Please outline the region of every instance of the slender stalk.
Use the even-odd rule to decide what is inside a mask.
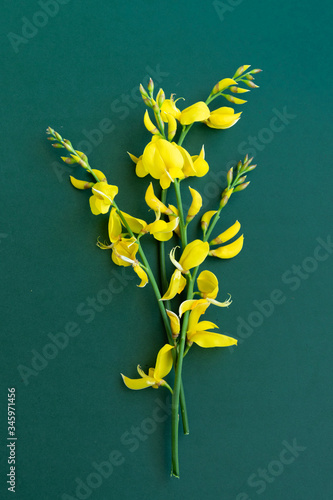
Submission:
[[[183,250],[187,244],[187,230],[186,225],[184,220],[184,216],[182,203],[180,187],[180,183],[178,179],[174,179],[174,186],[176,195],[178,212],[179,212],[179,225],[181,237],[181,239]]]
[[[173,390],[172,405],[172,412],[171,416],[172,422],[171,438],[172,442],[172,468],[171,472],[175,477],[179,477],[179,468],[178,445],[179,408],[179,400],[181,384],[182,369],[184,353],[189,316],[189,310],[184,315],[180,337],[176,370],[175,381]],[[187,299],[192,298],[194,280],[189,276],[188,283]]]

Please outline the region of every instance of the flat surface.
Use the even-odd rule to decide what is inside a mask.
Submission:
[[[1,408],[1,497],[22,500],[90,499],[151,500],[179,499],[268,500],[327,500],[332,498],[331,462],[332,432],[331,362],[332,356],[332,163],[331,158],[332,74],[329,19],[332,2],[230,1],[216,2],[182,1],[135,2],[61,1],[3,2],[1,21],[1,182],[0,248],[2,273]],[[234,304],[227,310],[213,310],[208,317],[224,331],[241,339],[237,350],[206,350],[194,347],[185,361],[184,375],[191,430],[190,436],[180,438],[181,480],[170,479],[170,430],[168,398],[164,390],[131,392],[122,385],[119,371],[134,377],[137,362],[146,368],[154,363],[156,352],[165,339],[150,287],[139,291],[130,269],[123,272],[111,264],[109,253],[100,251],[95,244],[97,237],[106,238],[106,219],[89,213],[88,194],[73,190],[67,179],[71,169],[61,163],[59,150],[52,149],[45,139],[45,127],[52,126],[89,155],[91,165],[106,172],[109,182],[119,185],[118,203],[128,212],[149,218],[142,200],[148,180],[136,178],[126,151],[139,155],[150,138],[142,123],[144,107],[138,96],[138,84],[151,76],[166,93],[186,97],[186,106],[204,98],[220,78],[231,77],[238,66],[250,63],[265,70],[256,80],[261,88],[250,93],[240,123],[227,131],[214,131],[198,125],[183,145],[196,155],[204,142],[211,170],[207,177],[190,183],[203,192],[206,209],[215,209],[228,165],[248,152],[259,166],[251,175],[251,187],[231,201],[220,224],[221,231],[238,218],[245,235],[244,251],[230,262],[209,260],[209,268],[220,276],[220,298],[231,292]],[[7,491],[6,402],[7,387],[17,388],[17,480],[15,497]],[[147,251],[154,262],[154,249],[148,242]],[[101,463],[112,459],[113,469]]]

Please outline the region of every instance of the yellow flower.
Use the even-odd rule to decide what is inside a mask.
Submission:
[[[244,238],[242,234],[238,239],[231,243],[227,245],[221,246],[219,248],[209,251],[210,256],[218,257],[223,259],[227,259],[232,258],[239,254],[242,249]],[[211,246],[212,245],[223,243],[228,241],[236,235],[241,227],[239,222],[236,220],[235,224],[221,234],[211,242]]]
[[[133,390],[137,390],[144,389],[150,387],[156,388],[156,389],[160,386],[165,386],[170,389],[169,385],[163,379],[171,370],[173,362],[171,351],[174,347],[168,344],[167,344],[162,347],[158,353],[155,368],[150,368],[148,375],[141,369],[140,365],[138,365],[137,370],[141,378],[137,379],[131,379],[121,374],[124,382],[127,387]]]
[[[195,122],[203,121],[208,119],[210,115],[210,111],[207,105],[202,101],[200,101],[184,109],[181,113],[179,121],[183,125],[187,125],[191,124]]]
[[[182,275],[181,271],[177,268],[172,275],[168,289],[161,299],[159,299],[163,301],[166,300],[170,300],[176,296],[176,294],[180,294],[184,289],[186,285],[186,280]]]
[[[153,186],[151,182],[146,191],[145,198],[147,205],[157,213],[172,214],[172,210],[171,210],[157,198],[154,192]]]
[[[184,162],[181,154],[176,147],[165,139],[158,139],[150,142],[145,149],[142,158],[143,167],[154,179],[159,179],[162,189],[167,189],[173,181],[177,178],[181,179],[184,178],[183,167]]]
[[[136,240],[133,236],[132,238],[123,238],[115,242],[112,246],[112,260],[116,265],[121,266],[127,267],[133,265],[136,260],[136,254],[138,250],[139,246],[136,242]]]
[[[169,204],[168,206],[171,212],[171,213],[168,214],[169,220],[171,221],[178,217],[179,217],[179,212],[177,208],[173,205]],[[175,228],[174,232],[180,237],[180,230],[179,225]]]
[[[215,300],[217,296],[219,288],[217,277],[212,272],[208,271],[202,271],[197,279],[197,284],[199,291],[199,295],[203,298],[198,300],[186,300],[180,305],[179,312],[180,317],[187,311],[192,310],[196,305],[200,303],[213,304],[219,307],[228,307],[231,303],[231,299],[221,302]]]
[[[88,189],[93,187],[95,183],[86,181],[80,180],[77,179],[72,176],[70,176],[70,180],[73,186],[77,189],[81,190]]]
[[[108,212],[110,207],[113,202],[114,197],[118,194],[118,187],[113,185],[109,185],[104,181],[93,184],[92,191],[93,195],[89,199],[90,207],[93,214],[96,215],[103,213],[104,214]]]
[[[241,112],[235,114],[233,108],[227,107],[221,107],[216,110],[211,112],[210,117],[204,123],[211,128],[220,129],[226,129],[231,127],[237,123],[241,116]]]
[[[200,194],[195,190],[190,187],[189,187],[192,197],[192,202],[190,207],[188,211],[188,214],[186,218],[186,223],[190,222],[200,210],[202,206],[202,198]]]
[[[161,109],[161,117],[164,122],[168,121],[167,113],[168,114],[172,116],[179,121],[181,113],[181,112],[176,106],[176,101],[173,100],[173,95],[171,95],[170,99],[166,99],[163,103]]]
[[[156,240],[161,241],[167,241],[172,238],[174,230],[178,227],[179,223],[179,218],[175,218],[173,221],[167,222],[162,220],[158,220],[146,226],[144,232],[148,232],[153,235]]]
[[[205,321],[199,322],[201,315],[204,314],[210,303],[200,303],[194,307],[190,314],[187,333],[187,342],[190,346],[193,343],[205,348],[214,347],[225,347],[237,344],[237,340],[228,336],[208,331],[206,330],[210,328],[218,328],[218,326],[209,321]]]
[[[204,261],[208,254],[209,250],[209,243],[197,239],[188,244],[185,248],[178,263],[174,257],[175,251],[177,247],[173,248],[170,253],[170,259],[177,269],[179,269],[182,273],[187,274],[189,273],[189,270],[200,265]]]

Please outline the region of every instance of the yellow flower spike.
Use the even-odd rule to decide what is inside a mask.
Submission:
[[[159,130],[158,129],[152,122],[149,116],[149,113],[147,109],[144,116],[144,124],[148,131],[154,135],[157,134],[159,134]]]
[[[101,213],[106,214],[109,210],[110,206],[113,202],[114,197],[118,194],[118,186],[109,185],[105,182],[98,182],[92,187],[92,191],[93,195],[89,199],[90,207],[93,214],[97,215]]]
[[[133,233],[137,233],[138,234],[144,231],[147,225],[147,223],[143,220],[132,216],[122,211],[121,212],[121,213],[125,220],[128,225]]]
[[[202,198],[200,194],[194,189],[190,187],[189,187],[192,197],[192,202],[190,207],[188,211],[188,214],[186,218],[186,223],[190,222],[200,210],[202,206]]]
[[[211,95],[215,95],[215,94],[224,90],[230,86],[233,85],[237,85],[237,82],[234,80],[230,78],[225,78],[218,82],[214,87],[211,93]]]
[[[206,231],[208,227],[212,217],[218,212],[216,211],[208,211],[202,216],[201,221],[201,226],[204,232]]]
[[[145,287],[148,282],[148,278],[147,274],[143,268],[139,265],[138,261],[136,261],[134,265],[133,263],[133,268],[136,274],[137,274],[141,281],[142,282],[138,285],[137,286],[141,288]]]
[[[175,347],[167,344],[162,347],[158,353],[155,368],[150,368],[149,375],[145,374],[139,365],[137,368],[138,372],[141,377],[140,379],[131,379],[121,374],[122,378],[124,382],[127,387],[133,390],[139,390],[151,387],[157,388],[162,385],[169,387],[163,378],[170,372],[173,365],[173,361],[171,351]]]
[[[163,103],[161,107],[161,117],[164,122],[168,122],[167,115],[167,114],[172,115],[175,119],[179,121],[181,113],[181,112],[176,106],[176,101],[173,100],[173,95],[171,95],[170,99],[166,99]]]
[[[240,117],[242,112],[235,114],[233,108],[227,107],[221,107],[216,110],[211,112],[209,119],[204,122],[204,123],[211,128],[220,129],[226,129],[231,127],[236,124]]]
[[[93,187],[95,183],[76,179],[72,176],[70,176],[70,181],[73,186],[77,189],[82,190],[88,189]]]
[[[204,147],[203,145],[199,155],[195,157],[192,157],[193,162],[193,166],[195,173],[194,175],[198,177],[202,177],[206,175],[207,174],[209,170],[209,166],[206,160],[205,159],[205,152]]]
[[[172,144],[166,140],[158,138],[158,139],[154,141],[152,140],[146,147],[143,154],[142,159],[144,169],[155,179],[159,179],[162,189],[167,189],[176,177],[180,179],[184,177],[183,168],[184,161],[182,156],[178,149]]]
[[[239,238],[232,243],[231,244],[219,247],[217,249],[211,250],[209,251],[209,255],[215,257],[217,257],[223,259],[229,259],[234,257],[239,254],[242,249],[243,245],[244,236],[242,234]]]
[[[169,310],[166,309],[166,312],[170,320],[170,324],[172,333],[172,338],[175,339],[179,336],[180,330],[180,320],[178,316],[173,312]]]
[[[224,243],[228,241],[234,237],[239,231],[241,227],[240,223],[237,220],[233,225],[214,239],[210,242],[210,245],[215,245]]]
[[[172,214],[172,210],[171,210],[157,198],[154,192],[153,186],[152,182],[151,182],[146,191],[145,198],[145,200],[148,206],[156,212],[158,212],[166,214]]]
[[[210,115],[210,111],[206,103],[202,101],[200,101],[186,108],[182,111],[180,116],[180,120],[179,120],[182,125],[188,125],[197,122],[203,121],[208,119]]]
[[[201,347],[205,348],[216,347],[225,347],[237,344],[237,340],[228,336],[207,331],[208,328],[219,328],[215,324],[209,321],[205,321],[199,322],[200,316],[205,313],[205,312],[210,303],[200,303],[193,308],[190,314],[187,335],[187,340],[189,344],[195,343]]]
[[[136,238],[123,238],[115,242],[112,246],[112,259],[115,264],[119,266],[127,267],[135,264],[136,258],[136,254],[138,250],[139,246],[136,242]]]
[[[165,113],[166,118],[168,123],[168,140],[171,141],[174,137],[177,131],[177,122],[174,116],[170,115],[172,114]]]
[[[188,244],[185,248],[179,261],[179,265],[183,273],[188,274],[189,270],[201,264],[206,258],[208,254],[209,250],[209,243],[201,241],[202,240],[197,239]],[[171,253],[170,258],[171,260]]]
[[[175,218],[173,221],[167,222],[162,220],[158,220],[146,226],[145,231],[150,233],[156,239],[159,241],[167,241],[172,238],[173,232],[179,225],[179,218]]]
[[[173,299],[176,295],[181,293],[184,289],[186,285],[186,280],[182,275],[180,270],[176,269],[172,275],[170,281],[170,283],[168,289],[161,299],[159,299],[163,301],[165,300],[169,300]]]
[[[96,175],[100,182],[107,182],[107,180],[105,174],[101,171],[96,169],[92,169],[92,172]]]

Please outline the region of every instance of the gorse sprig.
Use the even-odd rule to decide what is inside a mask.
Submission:
[[[244,237],[239,234],[241,226],[238,221],[215,236],[211,237],[213,231],[232,195],[248,188],[247,175],[256,167],[248,157],[229,170],[226,177],[226,187],[222,192],[217,208],[203,213],[200,219],[202,239],[189,239],[188,229],[202,209],[202,197],[199,191],[187,185],[191,196],[191,203],[186,214],[182,202],[182,184],[190,177],[204,177],[210,168],[205,158],[205,149],[201,145],[193,155],[182,146],[185,137],[195,123],[202,123],[211,128],[224,130],[233,126],[241,119],[241,112],[236,113],[232,107],[225,106],[212,110],[209,106],[218,97],[236,105],[243,105],[247,101],[232,94],[248,93],[251,88],[257,88],[253,81],[259,69],[248,70],[250,66],[244,65],[237,70],[232,78],[224,78],[215,85],[206,100],[197,102],[180,110],[173,94],[167,100],[162,88],[155,93],[154,82],[150,79],[146,89],[140,84],[140,92],[147,109],[142,120],[152,138],[139,156],[128,153],[135,164],[136,175],[141,178],[151,176],[145,195],[145,202],[155,218],[147,221],[121,210],[115,200],[119,187],[109,183],[102,171],[91,168],[87,156],[74,148],[70,142],[50,127],[46,130],[54,148],[65,148],[70,155],[61,157],[69,165],[79,165],[91,175],[91,182],[70,176],[70,181],[75,188],[82,190],[91,189],[89,202],[93,215],[108,214],[108,228],[109,242],[96,242],[101,249],[110,251],[113,263],[118,266],[131,267],[140,281],[137,286],[143,289],[148,283],[152,286],[167,335],[167,343],[158,351],[155,368],[150,368],[147,375],[138,365],[139,378],[132,378],[122,375],[125,386],[134,390],[165,387],[172,393],[172,474],[179,478],[178,442],[179,408],[182,418],[184,433],[189,434],[189,428],[182,379],[183,361],[194,343],[202,348],[225,347],[237,344],[237,340],[231,336],[213,332],[218,326],[210,321],[200,319],[211,306],[223,308],[231,305],[231,298],[225,296],[218,299],[219,283],[214,273],[205,269],[198,274],[200,268],[208,258],[230,259],[236,257],[243,249]],[[154,237],[160,247],[160,261],[161,289],[145,254],[143,242],[146,237]],[[168,189],[173,185],[178,206],[167,203]],[[172,388],[165,379],[174,366],[175,380]],[[177,238],[177,242],[167,255],[164,242]],[[171,277],[166,270],[166,260],[168,256],[173,266]],[[161,186],[161,196],[156,195],[156,180]],[[178,296],[182,300],[179,307],[173,303]],[[240,84],[250,87],[244,89]]]

